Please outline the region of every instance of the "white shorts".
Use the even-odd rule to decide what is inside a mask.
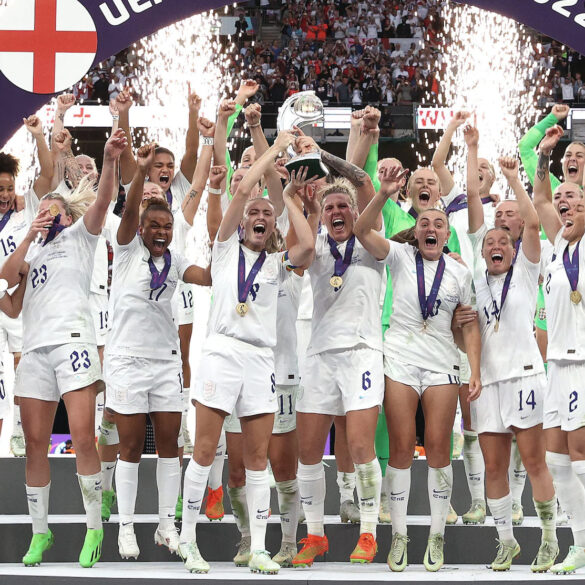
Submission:
[[[107,389],[106,394],[106,407],[119,414],[132,414],[156,412],[183,412],[183,392],[181,363],[179,359],[171,360],[159,360],[147,358],[128,356],[106,355],[104,361],[104,375]]]
[[[4,313],[0,311],[0,346],[10,353],[20,353],[22,350],[22,335],[23,331],[22,318],[22,313],[15,319],[9,317]]]
[[[350,411],[362,410],[379,406],[383,403],[384,390],[383,353],[365,346],[356,348],[324,352],[306,357],[306,380],[298,392],[296,410],[300,412],[341,416]]]
[[[274,357],[272,348],[259,348],[245,342],[219,334],[212,334],[205,340],[192,397],[196,401],[208,407],[220,410],[229,414],[234,413],[240,417],[277,412],[276,392],[274,374]]]
[[[173,317],[177,326],[193,323],[193,293],[192,284],[179,281],[172,301],[173,303]]]
[[[108,296],[89,292],[89,306],[93,318],[97,344],[98,347],[104,346],[106,341],[107,333],[109,328],[108,323]]]
[[[512,427],[527,429],[542,423],[544,399],[547,383],[545,373],[531,376],[506,380],[485,385],[479,398],[471,403],[471,412],[472,428],[478,433],[507,433],[512,432]]]
[[[571,431],[579,429],[585,426],[585,362],[559,361],[548,361],[548,385],[547,400],[551,403],[546,406],[547,411],[556,405],[562,431]]]
[[[275,415],[272,434],[284,434],[292,431],[296,429],[296,402],[299,389],[299,385],[276,385],[277,404],[278,409]],[[241,425],[238,417],[232,413],[225,418],[223,427],[226,432],[237,433],[241,433]]]
[[[101,379],[102,375],[100,360],[96,345],[81,343],[77,342],[38,348],[23,354],[15,374],[14,395],[27,398],[33,398],[45,401],[58,402],[65,393],[86,387]]]
[[[458,387],[461,383],[459,376],[432,371],[400,361],[394,358],[390,359],[386,356],[384,358],[384,374],[391,380],[410,386],[421,396],[428,387],[434,386],[456,384]]]
[[[10,403],[9,397],[7,394],[5,386],[4,376],[3,372],[0,372],[0,421],[8,417],[10,410],[9,401]]]

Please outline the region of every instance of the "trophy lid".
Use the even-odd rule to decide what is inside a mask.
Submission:
[[[313,90],[295,93],[287,99],[279,109],[277,121],[277,130],[290,130],[293,126],[302,127],[324,119],[324,112],[323,103]]]

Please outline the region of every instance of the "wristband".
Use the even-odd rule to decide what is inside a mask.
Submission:
[[[112,120],[119,120],[120,116],[118,115],[112,115]]]
[[[260,126],[261,124],[259,121],[258,123],[251,125],[252,124],[248,124],[248,128],[254,128]]]
[[[214,188],[210,186],[208,188],[208,192],[211,194],[218,195],[222,195],[223,193],[223,191],[219,188]]]
[[[214,139],[213,137],[209,137],[203,136],[202,139],[202,145],[205,146],[213,146],[214,144]]]

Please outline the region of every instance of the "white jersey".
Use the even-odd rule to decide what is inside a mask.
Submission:
[[[343,284],[339,289],[335,289],[329,284],[335,269],[335,259],[331,252],[327,231],[323,230],[317,237],[315,258],[309,269],[313,294],[313,309],[311,337],[306,356],[314,355],[325,351],[354,348],[361,345],[382,351],[381,315],[379,302],[382,279],[383,267],[362,245],[356,237],[350,265],[342,276]],[[343,259],[348,241],[337,244],[337,248]]]
[[[82,217],[74,225],[63,230],[50,242],[44,246],[39,243],[32,244],[24,260],[30,265],[23,305],[23,353],[42,347],[75,342],[96,344],[93,320],[88,302],[89,290],[95,250],[99,237],[88,232]]]
[[[581,361],[585,360],[585,299],[576,305],[570,300],[571,287],[563,263],[563,254],[569,243],[562,237],[563,227],[556,236],[554,246],[554,259],[547,265],[544,284],[547,319],[548,342],[547,355],[548,361],[560,360]],[[577,245],[579,248],[579,280],[577,289],[585,298],[585,237],[576,245],[570,246],[569,255],[572,260]]]
[[[427,321],[427,329],[423,330],[423,318],[419,302],[416,265],[415,260],[417,249],[409,244],[390,242],[390,248],[387,256],[382,262],[389,265],[393,284],[393,310],[385,337],[384,352],[388,359],[396,358],[410,365],[414,365],[428,370],[458,376],[460,357],[451,332],[451,323],[454,311],[458,304],[472,305],[472,280],[470,271],[449,256],[443,255],[445,262],[445,270],[432,314]],[[425,292],[429,296],[439,262],[424,260]]]
[[[303,277],[303,281],[300,300],[299,304],[298,317],[299,320],[309,320],[312,318],[313,306],[313,297],[309,273],[305,270]]]
[[[468,207],[463,208],[463,209],[449,213],[448,218],[450,226],[455,229],[460,243],[461,257],[471,272],[474,265],[474,254],[472,242],[470,241],[469,228],[469,218]],[[484,224],[490,228],[494,226],[495,214],[495,209],[491,202],[483,204],[484,218]],[[458,195],[464,194],[456,184],[446,197],[441,198],[446,209]]]
[[[481,380],[484,385],[514,378],[524,378],[545,372],[542,358],[533,331],[534,316],[538,287],[540,264],[529,262],[522,249],[520,249],[515,261],[507,295],[502,309],[501,304],[502,292],[507,273],[499,275],[487,275],[485,262],[481,256],[477,256],[473,275],[480,326],[482,346],[481,351]],[[500,319],[497,333],[495,327],[498,315]],[[481,241],[479,241],[479,254],[481,254]]]
[[[32,187],[25,195],[25,208],[19,212],[11,212],[9,218],[0,232],[0,268],[3,266],[6,260],[16,249],[21,244],[28,232],[31,224],[37,214],[39,205],[39,201]],[[4,219],[4,215],[0,215],[0,222]]]
[[[277,314],[277,343],[274,349],[275,367],[275,379],[277,385],[299,385],[299,372],[297,352],[297,336],[296,325],[303,282],[303,278],[292,272],[289,278],[282,282],[278,291]]]
[[[108,253],[107,242],[109,241],[111,246],[116,236],[121,219],[113,213],[114,203],[111,203],[102,232],[99,239],[95,254],[94,265],[90,287],[91,292],[98,295],[107,296],[108,292]]]
[[[174,214],[181,210],[182,203],[185,197],[191,188],[191,183],[184,175],[180,169],[178,169],[175,174],[170,186],[170,192],[172,197],[172,201],[170,206],[173,213]],[[123,185],[126,193],[128,193],[131,183]],[[165,197],[167,200],[167,196],[165,193]]]
[[[225,335],[262,348],[273,348],[276,344],[277,299],[280,285],[290,274],[283,260],[284,252],[267,254],[264,262],[245,301],[248,307],[248,313],[241,318],[236,311],[236,306],[239,302],[238,297],[238,272],[240,247],[244,253],[246,278],[260,253],[240,245],[237,230],[227,240],[221,243],[217,238],[213,246],[211,268],[213,301],[208,323],[208,334],[218,334]]]
[[[174,360],[180,355],[177,330],[173,321],[171,300],[175,291],[177,284],[190,264],[182,255],[171,252],[171,265],[166,280],[162,286],[155,289],[150,288],[152,275],[148,262],[151,256],[140,236],[136,235],[128,245],[120,245],[114,240],[114,252],[113,275],[109,308],[110,334],[106,347],[106,354],[168,360]],[[162,271],[164,264],[164,257],[153,259],[158,272]]]

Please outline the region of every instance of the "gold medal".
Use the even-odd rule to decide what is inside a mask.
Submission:
[[[576,305],[577,305],[581,302],[582,298],[582,297],[581,293],[577,290],[573,290],[575,291],[571,291],[570,298],[572,302]]]
[[[341,276],[332,276],[330,280],[330,285],[334,288],[339,288],[343,285],[343,280]]]
[[[497,332],[499,331],[499,320],[498,321],[497,319],[494,327],[494,331]]]
[[[240,317],[244,317],[247,313],[249,309],[248,305],[246,303],[242,302],[236,305],[236,311]]]
[[[60,212],[59,207],[55,204],[51,204],[49,208],[50,215],[53,217],[56,217]]]

